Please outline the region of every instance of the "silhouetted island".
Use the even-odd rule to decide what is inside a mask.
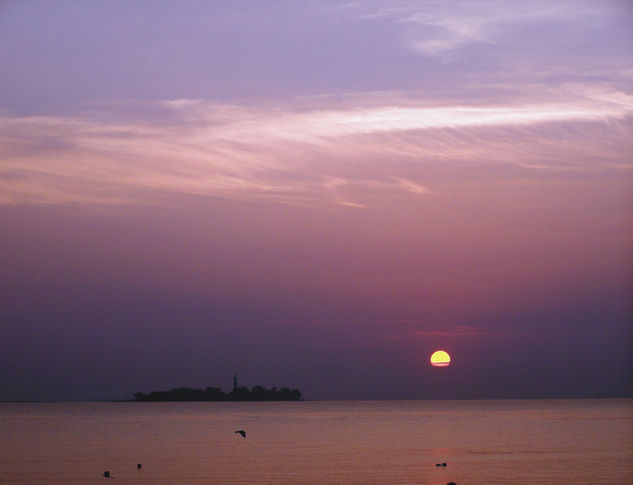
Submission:
[[[303,401],[301,390],[296,389],[292,389],[285,387],[268,389],[258,385],[249,390],[248,387],[241,387],[237,386],[237,381],[235,377],[233,390],[229,392],[225,392],[216,387],[208,387],[205,389],[181,388],[177,388],[166,391],[152,391],[147,394],[140,392],[134,394],[134,401],[153,402],[186,401]]]

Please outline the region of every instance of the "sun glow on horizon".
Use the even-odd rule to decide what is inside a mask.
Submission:
[[[451,360],[450,356],[446,351],[442,350],[437,350],[431,355],[430,360],[431,365],[435,367],[446,367],[450,365]]]

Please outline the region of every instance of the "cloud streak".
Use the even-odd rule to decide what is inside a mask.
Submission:
[[[532,2],[520,4],[504,2],[479,1],[471,2],[453,2],[448,9],[446,2],[427,2],[421,7],[419,2],[402,1],[393,3],[387,8],[378,3],[360,7],[359,18],[366,20],[387,19],[404,26],[403,31],[406,47],[425,56],[437,56],[473,44],[496,44],[517,30],[527,25],[567,24],[571,23],[583,28],[599,27],[618,10],[618,4],[613,2],[602,5],[586,2]]]
[[[204,101],[183,99],[158,103],[165,116],[130,121],[114,113],[70,118],[54,117],[5,117],[0,119],[0,145],[5,156],[0,164],[2,204],[91,202],[117,204],[147,196],[150,192],[190,194],[246,200],[266,200],[285,203],[338,205],[362,209],[383,196],[416,197],[433,194],[419,167],[439,162],[498,163],[534,169],[631,169],[631,160],[622,155],[633,109],[633,96],[599,87],[573,86],[545,101],[494,105],[426,105],[412,102],[397,104],[374,98],[372,105],[298,109],[290,105],[255,107],[219,105]],[[611,148],[593,144],[597,132],[612,144]]]

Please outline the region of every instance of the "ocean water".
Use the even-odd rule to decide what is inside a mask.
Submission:
[[[429,401],[221,403],[0,403],[0,484],[10,484],[172,484],[421,484],[444,485],[452,481],[458,484],[633,484],[633,400],[501,400],[497,401]],[[238,429],[246,430],[246,439],[233,432]],[[104,470],[110,470],[112,479],[101,477]],[[435,466],[445,461],[446,467]]]

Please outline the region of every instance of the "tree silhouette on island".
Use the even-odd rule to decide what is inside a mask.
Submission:
[[[256,385],[251,389],[237,385],[237,377],[234,375],[234,381],[233,390],[227,393],[216,387],[208,387],[205,389],[196,389],[184,387],[176,388],[166,391],[151,391],[146,394],[139,392],[134,394],[134,401],[153,402],[186,401],[302,401],[303,399],[301,391],[297,389],[291,389],[286,387],[267,389],[260,385]]]

